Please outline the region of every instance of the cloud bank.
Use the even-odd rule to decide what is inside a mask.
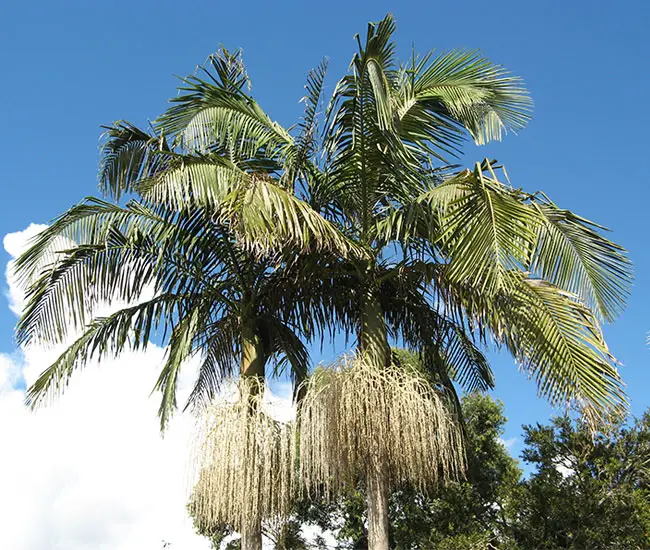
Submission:
[[[118,359],[90,365],[73,378],[66,395],[48,407],[32,413],[23,406],[24,387],[30,385],[60,350],[49,350],[37,346],[0,356],[0,522],[0,548],[10,550],[160,550],[165,542],[171,543],[170,550],[207,550],[210,546],[206,539],[195,534],[185,508],[187,493],[187,460],[193,421],[188,415],[178,415],[163,439],[160,434],[157,416],[158,396],[149,396],[163,360],[164,350],[152,344],[145,353],[126,353]],[[24,250],[26,241],[45,226],[30,225],[26,230],[6,235],[3,247],[14,258]],[[10,262],[7,268],[9,309],[18,314],[23,306],[23,294],[16,284]],[[181,378],[180,394],[189,391],[193,372],[190,364]]]

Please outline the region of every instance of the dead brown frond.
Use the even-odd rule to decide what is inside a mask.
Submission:
[[[414,369],[395,366],[377,368],[357,358],[345,358],[333,367],[317,370],[310,378],[299,413],[300,457],[300,475],[308,493],[320,492],[328,497],[353,484],[359,476],[367,480],[371,470],[386,472],[391,486],[406,482],[426,491],[439,481],[457,478],[462,474],[465,464],[464,446],[460,430],[444,398],[425,377]]]
[[[236,401],[224,402],[214,405],[206,411],[195,444],[195,464],[197,479],[189,503],[198,528],[224,524],[240,529],[263,519],[286,517],[289,513],[295,492],[295,423],[282,423],[275,420],[264,410],[262,383],[255,378],[247,378],[239,382],[239,395]]]

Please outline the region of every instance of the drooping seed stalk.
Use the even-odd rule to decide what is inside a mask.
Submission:
[[[261,339],[252,327],[244,327],[242,331],[242,355],[238,397],[233,401],[217,403],[207,410],[197,438],[195,460],[199,475],[191,499],[192,512],[199,526],[230,525],[240,532],[242,550],[262,550],[262,521],[269,518],[274,519],[288,516],[295,492],[295,423],[285,424],[275,421],[265,409],[263,402],[265,364],[267,356]]]
[[[263,389],[254,377],[243,377],[239,383],[239,392],[235,399],[214,404],[206,411],[196,439],[194,457],[198,480],[193,490],[190,505],[198,527],[208,529],[217,525],[230,525],[242,534],[242,544],[261,544],[261,522],[265,519],[286,518],[289,514],[296,490],[295,469],[296,456],[295,443],[295,423],[284,424],[275,420],[269,415],[263,402]]]
[[[401,483],[408,483],[424,491],[442,481],[462,476],[465,458],[461,433],[445,400],[425,377],[417,371],[390,364],[380,368],[359,356],[345,359],[335,366],[318,370],[310,377],[306,394],[300,408],[300,475],[309,494],[322,492],[328,498],[352,487],[360,477],[365,481],[369,496],[368,510],[370,549],[388,548],[388,499],[390,488]]]

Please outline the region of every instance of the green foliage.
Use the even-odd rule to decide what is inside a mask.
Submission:
[[[486,160],[456,174],[445,163],[460,152],[466,136],[482,144],[526,125],[533,105],[520,79],[473,51],[432,52],[403,61],[396,58],[395,22],[391,15],[370,25],[352,60],[350,71],[340,79],[321,118],[326,64],[308,73],[304,117],[288,130],[270,118],[250,93],[250,80],[239,51],[219,50],[194,74],[184,78],[171,107],[154,121],[150,134],[122,120],[106,127],[99,178],[102,191],[115,200],[125,194],[138,198],[124,208],[92,198],[68,211],[39,236],[16,264],[21,281],[28,286],[27,308],[18,326],[18,338],[24,345],[38,338],[50,344],[65,341],[69,327],[87,332],[48,370],[29,394],[33,404],[63,389],[69,377],[89,356],[117,355],[131,341],[142,347],[156,327],[168,336],[173,348],[157,385],[165,396],[160,410],[164,423],[175,406],[174,389],[179,363],[196,351],[208,354],[198,390],[211,394],[237,352],[229,335],[237,333],[233,303],[216,312],[199,297],[217,301],[230,282],[215,277],[215,270],[238,277],[230,255],[295,287],[280,301],[290,312],[257,332],[274,332],[273,353],[292,347],[285,356],[295,364],[303,352],[294,344],[328,330],[356,334],[361,349],[387,350],[389,339],[399,340],[422,356],[423,364],[450,390],[452,379],[468,390],[491,388],[495,380],[480,347],[489,337],[509,350],[538,383],[541,393],[555,403],[575,402],[596,422],[604,411],[624,409],[627,398],[600,329],[600,318],[610,320],[624,307],[632,274],[625,251],[602,235],[601,227],[557,206],[544,195],[513,188],[495,161]],[[97,305],[106,300],[136,301],[150,284],[168,297],[106,319],[97,316]],[[257,288],[258,280],[245,280],[243,285]],[[248,312],[259,306],[247,302]]]
[[[524,427],[526,448],[523,453],[523,459],[536,467],[535,473],[521,483],[514,493],[508,508],[513,537],[523,548],[566,549],[600,548],[628,550],[648,548],[650,544],[650,411],[630,425],[614,418],[607,427],[594,436],[584,424],[566,417],[554,419],[550,425],[528,426]]]

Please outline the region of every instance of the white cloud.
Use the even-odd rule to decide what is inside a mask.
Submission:
[[[558,459],[555,464],[555,468],[560,474],[565,479],[572,476],[576,473],[575,469],[572,467],[573,463],[570,457],[563,457],[565,458]]]
[[[3,245],[6,250],[14,259],[28,248],[30,239],[45,229],[46,225],[31,223],[25,230],[8,234],[3,238]],[[10,309],[17,315],[22,311],[24,303],[24,294],[17,284],[13,272],[13,260],[8,263],[6,271],[6,276],[9,287],[7,295]]]
[[[517,437],[506,439],[504,439],[500,437],[499,436],[498,441],[510,452],[515,444],[519,441]]]
[[[33,413],[23,406],[24,390],[14,388],[23,377],[29,385],[60,351],[32,347],[15,356],[0,355],[0,490],[0,548],[14,550],[159,550],[164,540],[172,543],[171,550],[201,550],[209,548],[207,540],[195,534],[186,510],[188,445],[194,421],[186,415],[177,416],[163,440],[160,435],[157,416],[157,396],[149,396],[162,361],[164,350],[152,344],[146,353],[126,353],[118,359],[90,365],[74,377],[66,394],[50,406]],[[5,236],[5,249],[14,257],[25,249],[25,241],[44,227],[31,225],[27,230]],[[10,265],[7,273],[12,311],[19,313],[23,303],[22,293],[13,280]],[[188,367],[181,382],[181,393],[186,393],[193,374]]]
[[[160,549],[162,539],[172,542],[176,547],[191,550],[208,548],[206,541],[194,534],[191,522],[184,509],[186,498],[186,461],[191,422],[186,416],[177,418],[163,440],[159,434],[155,399],[148,397],[163,355],[161,348],[152,347],[146,354],[127,353],[118,360],[105,362],[98,368],[92,365],[75,377],[64,397],[48,407],[33,413],[23,406],[24,391],[6,389],[0,398],[0,436],[3,452],[0,456],[0,515],[3,527],[0,531],[0,547],[16,550],[81,550],[99,548],[126,550]],[[28,350],[25,355],[27,366],[39,358]],[[0,365],[4,372],[16,369],[3,360]]]

